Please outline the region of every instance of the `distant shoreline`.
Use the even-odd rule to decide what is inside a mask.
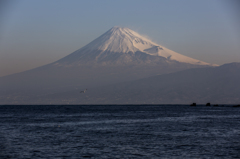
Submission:
[[[3,106],[189,106],[192,104],[1,104],[0,107]],[[205,105],[207,104],[196,104],[196,106],[191,106],[194,107],[202,106],[207,107],[240,107],[240,105],[236,104],[220,104],[208,106]]]

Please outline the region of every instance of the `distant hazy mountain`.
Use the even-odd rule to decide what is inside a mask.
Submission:
[[[179,71],[192,68],[205,67],[211,67],[216,65],[209,64],[180,54],[170,50],[151,41],[131,30],[127,28],[118,27],[114,27],[87,45],[65,57],[53,63],[24,72],[3,77],[0,78],[0,99],[4,99],[1,101],[17,103],[33,96],[38,96],[79,89],[91,88],[99,86],[112,84],[127,81],[135,80],[152,76]]]
[[[189,104],[193,102],[204,104],[210,102],[213,104],[240,104],[240,63],[230,63],[218,67],[210,68],[197,68],[168,74],[160,75],[139,80],[106,86],[89,89],[85,94],[79,94],[77,90],[61,93],[57,93],[50,96],[43,96],[37,100],[44,99],[50,103],[56,103],[89,104],[163,104]]]

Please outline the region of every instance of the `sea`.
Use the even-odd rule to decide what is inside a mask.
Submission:
[[[172,159],[193,158],[224,158],[228,159],[236,158],[240,158],[240,107],[234,107],[230,105],[209,106],[201,105],[194,106],[184,105],[2,105],[0,108],[0,159],[36,159],[40,158],[47,159],[77,159],[81,158],[102,159],[112,159],[119,158],[123,159],[146,158],[174,158]]]

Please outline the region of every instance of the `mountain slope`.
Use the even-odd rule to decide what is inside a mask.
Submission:
[[[139,80],[117,84],[101,87],[91,88],[84,94],[80,94],[76,91],[53,94],[50,97],[44,96],[40,97],[48,102],[63,103],[61,102],[76,104],[189,104],[193,102],[204,104],[208,102],[215,104],[240,104],[240,63],[231,63],[213,68],[201,68],[191,69],[179,72],[151,77]]]
[[[122,27],[114,27],[108,31],[87,45],[78,50],[74,52],[68,56],[56,62],[55,65],[66,65],[66,63],[76,64],[80,64],[85,63],[90,61],[92,62],[104,64],[108,63],[112,63],[113,60],[118,62],[114,64],[134,64],[138,64],[136,60],[137,58],[139,63],[139,61],[143,60],[143,59],[135,57],[135,53],[141,53],[145,56],[150,55],[157,59],[159,57],[160,57],[166,60],[173,60],[179,62],[196,65],[212,65],[195,59],[180,54],[168,49],[153,42],[130,29]],[[141,64],[145,62],[140,62]]]

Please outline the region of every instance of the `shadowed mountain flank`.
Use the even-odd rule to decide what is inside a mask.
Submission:
[[[41,97],[44,98],[48,98],[49,102],[60,102],[64,99],[66,103],[83,104],[189,104],[194,102],[204,104],[209,102],[217,104],[236,104],[240,103],[240,63],[232,63],[213,68],[198,68],[167,74],[155,76],[143,79],[100,87],[93,88],[88,91],[88,93],[83,96],[79,96],[75,91],[71,91],[52,95],[49,97]]]

